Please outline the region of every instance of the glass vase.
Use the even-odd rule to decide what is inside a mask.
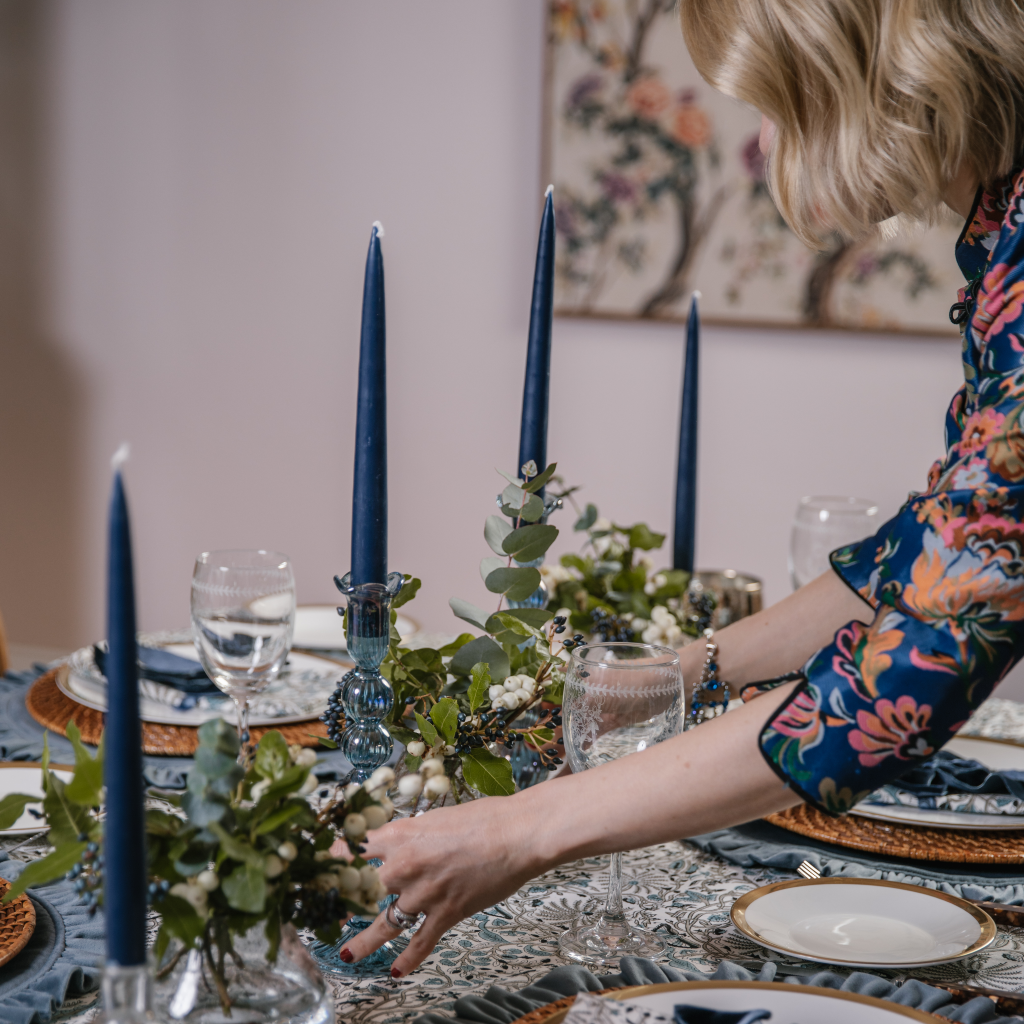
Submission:
[[[268,962],[269,946],[262,923],[233,940],[233,950],[222,957],[215,946],[204,952],[197,948],[184,953],[168,952],[162,968],[157,970],[152,1003],[157,1018],[162,1021],[180,1021],[193,1024],[335,1024],[336,1020],[333,997],[313,959],[300,940],[292,925],[283,925],[281,942],[275,962]],[[213,970],[220,964],[221,978]]]

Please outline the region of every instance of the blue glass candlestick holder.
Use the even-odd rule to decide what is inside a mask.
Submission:
[[[393,709],[394,699],[391,683],[380,674],[379,667],[388,651],[391,625],[391,603],[402,587],[403,573],[388,574],[386,583],[351,584],[351,573],[335,578],[335,584],[347,600],[347,618],[346,633],[348,652],[357,665],[344,675],[328,703],[328,711],[321,719],[327,723],[329,738],[336,742],[353,767],[345,782],[364,782],[374,770],[387,762],[393,750],[393,739],[382,722]]]

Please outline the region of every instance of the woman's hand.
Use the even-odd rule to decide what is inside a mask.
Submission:
[[[398,906],[406,914],[426,913],[426,917],[392,968],[392,977],[400,977],[412,971],[428,955],[446,931],[457,922],[506,898],[546,868],[531,853],[525,816],[519,812],[522,804],[515,797],[481,799],[460,806],[439,808],[418,817],[396,820],[368,834],[365,857],[378,857],[384,862],[378,873],[388,891],[399,894]],[[340,955],[348,963],[363,958],[399,932],[382,913],[369,927],[352,938]]]

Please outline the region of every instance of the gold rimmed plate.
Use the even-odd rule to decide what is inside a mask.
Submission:
[[[770,1010],[773,1021],[827,1022],[831,1024],[904,1024],[908,1021],[935,1024],[935,1017],[928,1013],[861,994],[811,986],[749,981],[699,981],[630,987],[603,993],[606,997],[641,1007],[652,1014],[672,1020],[675,1006],[683,1003],[721,1011]],[[562,1024],[575,997],[569,997],[531,1012],[513,1024]]]
[[[995,939],[996,927],[989,914],[964,900],[923,887],[871,879],[824,878],[773,883],[743,895],[732,905],[731,917],[735,927],[759,944],[790,956],[834,965],[876,968],[920,967],[961,959],[986,947]]]

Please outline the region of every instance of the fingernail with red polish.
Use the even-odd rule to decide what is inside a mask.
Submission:
[[[338,955],[340,960],[341,960],[347,964],[351,964],[355,958],[349,949],[343,948]]]
[[[401,971],[397,967],[393,967],[391,971],[391,975],[393,979],[399,979],[403,976]]]

